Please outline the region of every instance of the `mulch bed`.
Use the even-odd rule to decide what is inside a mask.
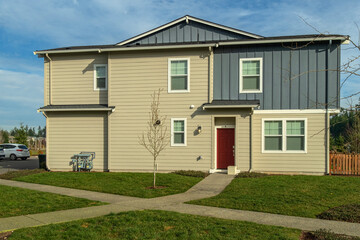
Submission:
[[[4,232],[0,233],[0,240],[7,240],[9,236],[14,232],[12,231],[8,231],[10,232]]]
[[[150,187],[146,187],[146,189],[159,189],[168,188],[165,186],[154,186],[156,187],[151,186]]]

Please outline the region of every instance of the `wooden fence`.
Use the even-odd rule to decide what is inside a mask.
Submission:
[[[330,155],[330,161],[329,159],[330,165],[330,169],[329,174],[332,175],[360,175],[360,154],[350,153],[352,154],[337,153],[331,152]]]

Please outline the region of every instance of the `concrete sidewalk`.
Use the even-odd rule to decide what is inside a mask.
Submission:
[[[184,193],[150,199],[139,198],[87,191],[44,185],[5,180],[0,180],[0,184],[4,185],[60,194],[75,197],[86,198],[92,200],[107,202],[112,204],[107,205],[83,208],[36,214],[6,218],[0,218],[0,231],[12,230],[20,228],[45,225],[101,216],[111,213],[117,213],[126,211],[147,209],[171,211],[189,214],[228,219],[252,222],[260,224],[279,226],[309,231],[314,231],[320,229],[327,229],[335,233],[356,236],[360,236],[360,224],[298,217],[258,212],[229,209],[195,205],[184,204],[184,202],[192,200],[210,197],[218,194],[232,181],[233,177],[223,174],[212,174]]]

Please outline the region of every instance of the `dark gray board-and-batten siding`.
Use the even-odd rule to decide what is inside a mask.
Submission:
[[[192,21],[191,20],[188,24],[181,22],[175,25],[154,33],[135,41],[131,42],[125,45],[139,45],[156,44],[179,43],[193,42],[195,43],[199,42],[214,41],[226,40],[247,39],[251,39],[251,37],[220,29]]]
[[[279,45],[258,46],[224,47],[214,48],[214,100],[260,100],[260,109],[321,109],[325,108],[326,98],[328,98],[329,108],[339,108],[340,98],[339,94],[340,82],[340,74],[338,70],[340,65],[340,43],[332,44],[326,43],[310,44],[306,46],[295,49],[286,47]],[[263,93],[239,93],[239,58],[252,58],[259,57],[263,58]],[[326,93],[326,85],[328,89],[328,97]]]

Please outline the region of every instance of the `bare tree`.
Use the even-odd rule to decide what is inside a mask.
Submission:
[[[150,107],[151,112],[149,114],[149,120],[147,124],[147,129],[139,138],[139,144],[146,148],[150,152],[153,157],[153,171],[154,175],[153,184],[153,188],[156,188],[156,179],[157,163],[157,159],[159,155],[166,147],[169,141],[169,138],[167,132],[166,120],[166,116],[161,116],[159,107],[160,103],[160,96],[162,89],[157,89],[159,90],[154,92],[151,96],[152,100]]]

